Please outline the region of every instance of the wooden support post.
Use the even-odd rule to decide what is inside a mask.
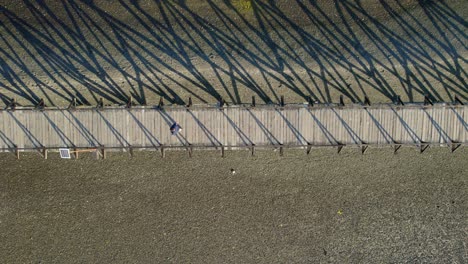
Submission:
[[[98,102],[97,107],[99,109],[104,107],[103,98],[101,97]]]
[[[252,144],[251,147],[251,156],[254,156],[255,154],[255,144]]]
[[[16,145],[15,148],[15,154],[17,159],[20,159],[20,154],[19,149]]]
[[[131,157],[133,158],[134,156],[134,151],[132,146],[129,146],[128,150]]]
[[[164,158],[165,158],[165,149],[163,145],[161,145],[160,149],[161,147],[161,157]]]
[[[433,103],[428,95],[426,94],[424,97],[424,105],[433,105]]]
[[[341,107],[345,106],[344,99],[343,95],[340,95],[340,101],[339,106],[343,106]]]
[[[306,154],[309,155],[312,149],[312,144],[308,143],[307,142],[307,147]]]
[[[421,143],[420,146],[420,153],[422,154],[429,146],[429,144],[427,144]]]
[[[365,154],[366,150],[367,152],[368,146],[369,145],[365,145],[361,146],[361,154]]]
[[[193,152],[193,148],[192,144],[189,144],[188,149],[189,156],[191,159]]]
[[[187,106],[189,109],[192,105],[192,99],[190,96],[188,102]]]
[[[364,105],[370,106],[371,104],[369,97],[366,95],[365,94],[364,101]]]
[[[464,105],[464,104],[455,94],[454,100],[454,104],[457,104]]]
[[[284,151],[283,144],[280,144],[279,151],[280,156],[284,156]]]
[[[252,101],[251,106],[254,107],[256,106],[256,103],[255,96],[252,96]]]
[[[75,159],[78,159],[79,155],[79,151],[78,153],[77,148],[74,148],[74,151]]]
[[[454,150],[457,150],[461,145],[461,143],[457,142],[452,142],[451,145],[451,151],[452,153],[456,151]]]
[[[48,151],[46,147],[43,147],[42,149],[42,153],[45,160],[46,159],[48,158]]]
[[[401,147],[403,145],[399,144],[394,144],[394,154],[397,154],[397,152]]]
[[[225,147],[223,146],[221,146],[221,157],[224,158],[225,156]]]
[[[284,97],[285,96],[281,95],[280,100],[280,106],[283,107],[285,106],[285,102]]]
[[[339,155],[342,150],[344,146],[345,145],[339,144],[338,147],[337,152]]]
[[[101,151],[102,159],[106,159],[106,153],[105,146],[103,145],[101,145]]]

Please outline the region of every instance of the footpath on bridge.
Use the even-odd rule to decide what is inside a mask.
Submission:
[[[337,147],[339,152],[342,147],[349,146],[361,147],[363,154],[369,146],[393,146],[395,151],[402,145],[410,145],[419,147],[422,153],[429,145],[448,146],[454,151],[461,146],[466,146],[468,139],[468,105],[442,104],[411,104],[397,105],[393,104],[363,105],[317,105],[307,104],[273,105],[198,106],[110,107],[105,108],[75,107],[65,109],[53,108],[9,108],[0,111],[0,150],[4,152],[14,152],[19,158],[19,153],[25,151],[39,151],[47,156],[47,152],[65,148],[77,150],[96,149],[105,157],[105,151],[109,151],[158,150],[164,155],[164,149],[186,149],[190,155],[195,148],[212,148],[221,149],[223,156],[226,149],[248,148],[254,152],[256,148],[280,148],[281,155],[284,148],[306,148],[308,153],[313,147]],[[172,135],[169,128],[176,121],[183,129],[176,135]]]

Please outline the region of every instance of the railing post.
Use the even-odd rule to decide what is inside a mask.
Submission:
[[[366,95],[365,94],[364,101],[364,105],[371,106],[371,103],[369,97]]]
[[[131,95],[128,99],[128,100],[126,104],[126,108],[131,108],[133,105],[132,99],[133,99]]]
[[[35,109],[43,110],[46,106],[45,102],[43,98],[41,98],[39,102],[36,104]]]
[[[433,105],[433,103],[427,94],[424,96],[424,105]]]
[[[14,111],[15,110],[16,110],[17,105],[18,105],[15,98],[11,98],[10,102],[7,105],[5,109],[8,109],[9,108]]]
[[[77,105],[77,99],[74,97],[71,101],[69,106],[68,109],[72,110],[76,110],[75,109]]]
[[[314,103],[311,97],[312,96],[309,96],[307,97],[308,107],[313,107],[314,105]]]
[[[18,146],[15,145],[15,155],[18,160],[20,159],[20,154]]]
[[[401,97],[400,95],[396,95],[394,103],[398,105],[402,105],[403,106],[404,104],[402,100],[401,101]]]
[[[193,98],[189,97],[188,103],[186,107],[190,108],[192,105],[192,99]]]
[[[160,97],[159,104],[158,103],[158,108],[162,109],[164,106],[164,104],[163,97]]]
[[[463,105],[465,104],[456,96],[458,95],[455,95],[454,100],[454,104],[458,104]]]
[[[104,106],[103,98],[101,97],[98,102],[97,107],[98,109],[102,109]]]
[[[344,99],[343,95],[340,95],[340,100],[339,105],[343,107],[345,106]]]

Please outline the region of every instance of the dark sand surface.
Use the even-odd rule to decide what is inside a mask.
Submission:
[[[452,154],[445,148],[431,148],[421,155],[413,148],[404,148],[396,156],[391,149],[372,149],[365,155],[360,155],[358,149],[345,149],[338,155],[332,150],[318,150],[308,156],[298,150],[288,150],[282,159],[274,151],[259,151],[256,157],[250,157],[246,151],[228,152],[224,160],[218,153],[210,151],[195,152],[195,157],[191,159],[182,151],[169,152],[165,160],[151,152],[137,152],[133,159],[124,154],[111,153],[107,160],[97,161],[83,156],[80,160],[59,160],[58,154],[51,154],[49,160],[42,160],[38,154],[26,154],[18,161],[11,155],[2,154],[0,162],[0,255],[3,263],[467,263],[467,150],[463,149]],[[231,174],[230,168],[236,169],[236,174]]]

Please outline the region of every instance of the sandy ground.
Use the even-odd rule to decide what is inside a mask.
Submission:
[[[252,94],[260,101],[277,103],[283,94],[288,102],[304,102],[307,96],[321,102],[337,102],[339,95],[344,95],[347,102],[362,102],[365,94],[374,102],[391,102],[396,95],[401,95],[404,101],[422,101],[423,95],[428,94],[434,101],[452,101],[455,95],[465,101],[468,97],[466,65],[467,61],[468,11],[466,0],[430,1],[401,0],[395,1],[366,0],[362,1],[301,1],[297,0],[253,1],[246,0],[210,1],[59,1],[12,1],[2,0],[0,6],[0,53],[0,91],[3,101],[15,96],[20,103],[31,105],[44,98],[48,105],[66,106],[74,96],[84,103],[95,105],[100,96],[108,103],[124,103],[130,95],[139,104],[157,104],[161,96],[171,103],[187,102],[189,96],[193,97],[195,103],[213,103],[221,97],[231,103],[250,102]]]
[[[63,161],[52,155],[48,161],[33,153],[26,154],[18,161],[10,154],[0,154],[0,263],[363,263],[467,263],[467,149],[461,149],[452,154],[446,149],[430,148],[421,156],[416,150],[405,148],[395,156],[390,149],[372,149],[364,156],[355,149],[346,149],[338,156],[334,150],[321,150],[310,155],[290,150],[282,159],[273,151],[261,152],[251,159],[245,151],[230,152],[224,160],[215,152],[199,152],[190,160],[184,152],[170,152],[164,161],[154,153],[139,153],[132,159],[125,155],[111,154],[108,160],[98,161],[85,157],[79,160]],[[306,1],[290,0],[250,1],[246,0],[110,1],[0,0],[0,100],[15,97],[22,105],[33,105],[43,97],[49,105],[66,106],[75,95],[83,104],[95,104],[100,96],[108,103],[121,104],[131,95],[137,103],[156,104],[161,96],[171,103],[182,103],[191,95],[195,103],[213,103],[221,97],[233,103],[248,102],[253,94],[259,102],[277,102],[282,94],[288,102],[303,102],[308,95],[321,102],[336,102],[342,93],[347,102],[360,102],[365,94],[374,102],[390,102],[397,93],[406,101],[421,101],[424,93],[436,101],[468,100],[468,87],[466,81],[468,14],[466,0],[425,1],[329,0]]]
[[[221,158],[219,153],[208,151],[195,152],[195,156],[190,160],[184,152],[169,152],[165,160],[155,153],[138,151],[133,159],[124,154],[111,153],[108,160],[98,161],[83,156],[80,160],[60,160],[57,153],[51,154],[49,160],[42,160],[38,154],[24,154],[18,162],[13,155],[2,154],[0,161],[1,173],[0,184],[0,255],[3,263],[464,263],[468,260],[467,241],[467,150],[463,149],[452,154],[447,148],[431,148],[421,155],[413,148],[404,148],[396,156],[391,149],[373,149],[361,156],[358,149],[345,149],[339,155],[333,150],[317,150],[308,156],[301,150],[288,150],[282,158],[274,151],[259,151],[254,158],[242,151],[228,152],[226,158]]]

